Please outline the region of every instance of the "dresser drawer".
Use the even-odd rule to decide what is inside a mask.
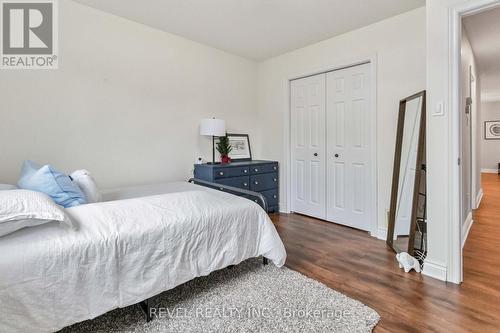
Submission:
[[[276,189],[270,190],[265,191],[261,192],[265,197],[267,201],[268,207],[274,206],[278,205],[279,201],[279,191],[277,187]]]
[[[242,177],[238,177],[228,178],[218,179],[217,182],[218,183],[225,185],[231,186],[248,190],[250,187],[250,177],[248,176],[244,176]]]
[[[260,165],[252,166],[250,171],[252,175],[253,174],[258,174],[274,172],[278,172],[278,163],[271,163],[269,164],[264,164]]]
[[[246,167],[225,167],[227,168],[222,167],[216,168],[213,170],[214,174],[214,179],[243,176],[251,174],[250,173],[250,169],[247,165]]]
[[[265,173],[267,174],[254,175],[250,177],[250,189],[253,191],[261,191],[273,189],[278,187],[278,177],[277,173]]]

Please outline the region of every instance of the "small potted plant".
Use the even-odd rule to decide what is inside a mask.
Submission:
[[[232,147],[227,136],[225,136],[219,138],[219,142],[217,144],[217,151],[220,153],[221,157],[221,163],[223,164],[227,164],[231,162],[231,160],[228,154],[232,151]]]

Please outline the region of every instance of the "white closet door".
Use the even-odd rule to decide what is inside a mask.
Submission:
[[[292,211],[324,219],[326,218],[326,206],[325,167],[326,163],[325,156],[325,90],[326,73],[313,76],[291,81],[291,147],[292,161],[291,170],[292,174],[291,203]]]
[[[370,230],[371,224],[371,205],[370,200],[372,191],[371,172],[371,147],[376,144],[370,141],[372,128],[370,120],[370,65],[366,64],[336,71],[327,74],[327,161],[327,199],[327,220],[359,229]]]

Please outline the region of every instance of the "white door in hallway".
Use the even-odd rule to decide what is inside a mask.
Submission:
[[[327,73],[326,81],[327,101],[326,122],[327,144],[327,220],[359,229],[366,230],[371,229],[373,185],[372,178],[372,150],[376,143],[372,141],[372,132],[375,124],[372,124],[370,89],[370,63]]]
[[[325,154],[325,102],[325,85],[326,73],[291,81],[290,87],[291,91],[291,169],[292,178],[291,195],[291,211],[304,214],[322,219],[326,219]]]

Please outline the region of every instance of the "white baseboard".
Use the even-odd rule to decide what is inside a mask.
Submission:
[[[475,209],[478,209],[480,206],[480,204],[482,200],[484,193],[482,188],[481,187],[476,197],[476,204]]]
[[[447,267],[440,264],[435,263],[430,260],[426,259],[424,262],[424,266],[423,269],[422,274],[442,281],[446,281],[447,276],[447,272],[446,268]]]
[[[462,249],[464,246],[471,228],[473,223],[472,212],[471,211],[467,217],[466,221],[463,223],[462,228]]]
[[[387,229],[385,228],[379,227],[376,232],[376,233],[371,232],[370,234],[371,236],[384,241],[387,239]]]
[[[286,208],[287,207],[285,202],[279,202],[279,211],[280,213],[289,214],[290,212],[291,211],[287,211]]]
[[[492,173],[496,174],[498,173],[498,169],[492,169],[482,168],[481,171],[481,173]]]

